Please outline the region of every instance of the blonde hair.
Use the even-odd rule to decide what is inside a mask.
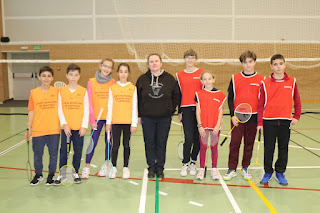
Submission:
[[[200,77],[201,81],[203,79],[203,75],[206,73],[210,74],[214,80],[215,78],[215,77],[213,73],[214,72],[212,72],[208,70],[204,70],[201,74]]]
[[[106,58],[102,59],[100,63],[101,65],[106,61],[112,62],[112,69],[114,66],[114,61],[110,58]]]

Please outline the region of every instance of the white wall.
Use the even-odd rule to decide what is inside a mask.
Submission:
[[[10,43],[40,41],[49,43],[66,42],[90,43],[99,42],[106,43],[131,41],[136,42],[205,42],[224,41],[228,42],[255,41],[280,41],[284,39],[288,41],[294,41],[319,42],[320,26],[320,0],[267,0],[180,0],[66,0],[2,0],[4,10],[3,15],[5,35],[10,37]]]

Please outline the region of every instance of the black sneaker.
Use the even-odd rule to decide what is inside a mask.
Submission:
[[[43,180],[43,175],[42,174],[40,175],[36,174],[33,179],[30,183],[31,186],[34,186],[39,184],[39,182]]]
[[[157,177],[160,178],[164,178],[164,172],[162,170],[158,170],[156,173]]]
[[[47,185],[54,185],[54,173],[50,173],[47,178],[46,186]]]
[[[154,178],[155,176],[155,172],[153,171],[149,171],[148,174],[148,178]]]
[[[82,181],[79,175],[77,174],[79,173],[75,173],[74,176],[74,183],[77,184],[81,183]]]
[[[61,184],[61,182],[62,176],[59,175],[55,181],[54,179],[54,185],[56,186],[60,186]]]

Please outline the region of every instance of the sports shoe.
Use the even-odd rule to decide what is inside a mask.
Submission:
[[[55,181],[54,177],[54,173],[50,173],[47,178],[46,185],[50,186],[48,185],[54,185],[54,179]]]
[[[31,186],[34,186],[39,184],[39,182],[43,180],[43,175],[41,174],[42,175],[35,174],[34,178],[33,179],[30,183]]]
[[[148,174],[148,178],[150,179],[155,177],[155,172],[153,171],[149,171]]]
[[[213,180],[219,180],[219,176],[217,168],[212,168],[211,171],[211,176]]]
[[[110,176],[111,179],[115,179],[116,177],[117,172],[117,168],[116,167],[112,167],[112,172]]]
[[[164,172],[162,170],[158,170],[156,173],[157,177],[160,178],[164,178]]]
[[[232,178],[237,176],[237,174],[236,170],[232,169],[228,169],[227,173],[223,176],[223,180],[224,180],[228,181],[232,179]]]
[[[252,178],[252,176],[249,172],[249,171],[248,167],[245,167],[241,169],[241,175],[243,176],[244,180],[251,180]]]
[[[84,167],[82,171],[82,178],[85,179],[89,179],[90,172],[90,168]]]
[[[100,177],[105,177],[106,176],[105,172],[105,168],[106,166],[104,163],[101,167],[100,171],[99,171],[97,176]]]
[[[190,166],[190,175],[192,175],[192,176],[196,175],[197,171],[196,168],[196,164],[195,163],[191,163]]]
[[[188,168],[188,164],[184,164],[182,168],[181,167],[180,176],[184,177],[187,176]]]
[[[288,185],[288,182],[285,177],[284,173],[280,173],[276,172],[275,180],[281,185]]]
[[[204,176],[205,169],[204,168],[200,168],[196,177],[196,179],[201,180],[203,180]]]
[[[128,167],[124,167],[123,170],[123,174],[122,178],[125,179],[129,179],[130,177],[130,171]]]
[[[79,173],[75,173],[73,174],[74,178],[74,183],[77,184],[81,183],[82,181],[79,175],[77,174]]]
[[[267,184],[271,178],[272,177],[272,173],[265,173],[261,181],[259,182],[262,184]]]
[[[55,187],[56,186],[60,186],[61,185],[61,181],[62,177],[60,174],[54,182]]]

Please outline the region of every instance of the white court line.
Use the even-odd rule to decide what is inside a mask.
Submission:
[[[218,171],[219,179],[220,182],[226,194],[229,199],[229,200],[233,207],[236,213],[241,213],[241,211],[231,192],[230,191],[225,182]]]
[[[27,142],[24,140],[20,142],[7,149],[0,153],[0,157],[11,151],[16,148],[25,143]]]
[[[171,121],[171,123],[181,126],[183,124],[179,123],[176,123],[178,122]]]
[[[94,164],[90,164],[91,167],[95,168],[99,167],[98,166]]]
[[[134,185],[139,185],[139,183],[132,181],[130,181],[128,182]]]
[[[204,205],[193,201],[189,201],[188,203],[194,205],[201,207]]]
[[[147,173],[148,175],[148,170],[146,169],[145,168],[144,173],[142,185],[141,194],[140,200],[139,213],[145,213],[146,196],[147,190],[148,180]]]
[[[161,191],[159,191],[159,194],[166,196],[169,194]]]

